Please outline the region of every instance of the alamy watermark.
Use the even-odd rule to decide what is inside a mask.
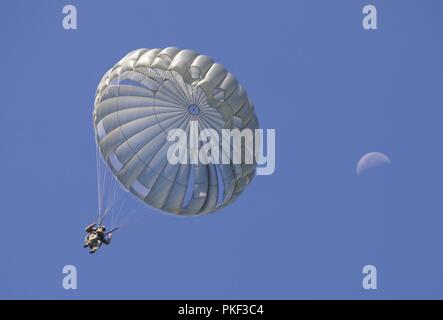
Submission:
[[[62,11],[65,15],[62,21],[62,25],[65,30],[76,30],[77,28],[77,8],[73,5],[65,5]]]
[[[365,5],[362,10],[362,13],[365,14],[362,21],[362,27],[366,30],[376,30],[377,28],[377,8],[373,5]]]
[[[76,290],[77,288],[77,270],[75,266],[73,265],[65,265],[63,268],[63,274],[65,275],[62,282],[62,285],[65,290]]]
[[[269,175],[273,173],[275,169],[275,129],[266,129],[266,156],[264,153],[264,144],[260,142],[263,140],[265,135],[263,129],[256,129],[254,130],[247,128],[241,130],[237,128],[231,129],[221,129],[221,132],[211,128],[206,128],[200,131],[197,120],[190,120],[189,138],[186,131],[178,128],[169,131],[167,137],[168,141],[173,142],[169,148],[167,154],[167,159],[170,164],[251,164],[257,164],[257,175]]]
[[[377,288],[377,270],[375,266],[373,265],[365,265],[362,270],[362,274],[366,275],[362,278],[362,285],[363,289],[368,290],[376,290]]]

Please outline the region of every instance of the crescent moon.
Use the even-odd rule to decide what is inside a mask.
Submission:
[[[380,152],[370,152],[361,157],[357,164],[356,172],[358,176],[359,175],[360,175],[369,169],[383,165],[386,165],[391,163],[391,161],[388,156]]]

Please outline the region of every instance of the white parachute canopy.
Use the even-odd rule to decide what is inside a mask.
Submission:
[[[144,202],[163,211],[183,215],[196,215],[214,211],[233,202],[250,182],[255,174],[256,163],[240,164],[227,163],[221,164],[171,164],[167,158],[167,152],[173,142],[167,140],[168,132],[174,129],[181,129],[190,136],[191,121],[197,121],[200,130],[208,128],[213,129],[220,134],[222,129],[258,129],[258,121],[252,104],[245,91],[232,74],[221,65],[210,58],[190,50],[183,50],[170,47],[163,49],[139,49],[128,54],[104,75],[97,89],[93,114],[98,154],[97,152],[100,215],[107,209],[115,211],[118,204],[112,194],[121,187]]]

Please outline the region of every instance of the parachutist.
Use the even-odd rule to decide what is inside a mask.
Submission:
[[[106,233],[106,227],[102,225],[98,225],[95,223],[88,225],[84,230],[88,233],[85,239],[83,246],[84,248],[89,247],[90,250],[89,253],[93,254],[100,248],[103,243],[109,245],[111,241],[112,237],[112,231],[115,231],[115,229],[110,232]]]

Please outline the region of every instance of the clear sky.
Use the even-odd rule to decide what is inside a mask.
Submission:
[[[443,71],[443,1],[410,1],[311,0],[299,1],[39,1],[4,1],[0,15],[1,57],[2,62],[0,124],[0,209],[1,221],[0,298],[285,298],[443,298],[443,174],[442,127]],[[112,245],[91,256],[81,246],[85,227],[97,214],[96,166],[92,116],[95,88],[105,72],[130,50],[170,46],[193,49],[225,65],[239,80],[252,98],[261,127],[277,129],[276,172],[271,176],[258,176],[234,204],[216,213],[195,218],[179,218],[145,207],[131,226],[116,233]],[[357,176],[354,169],[361,155],[376,150],[389,156],[392,163]],[[378,31],[366,31],[361,27],[363,5],[370,3],[378,8]],[[362,267],[371,263],[378,269],[378,290],[362,290]],[[75,4],[78,11],[78,30],[63,30],[63,5]],[[64,290],[62,268],[70,263],[78,269],[78,290]]]

